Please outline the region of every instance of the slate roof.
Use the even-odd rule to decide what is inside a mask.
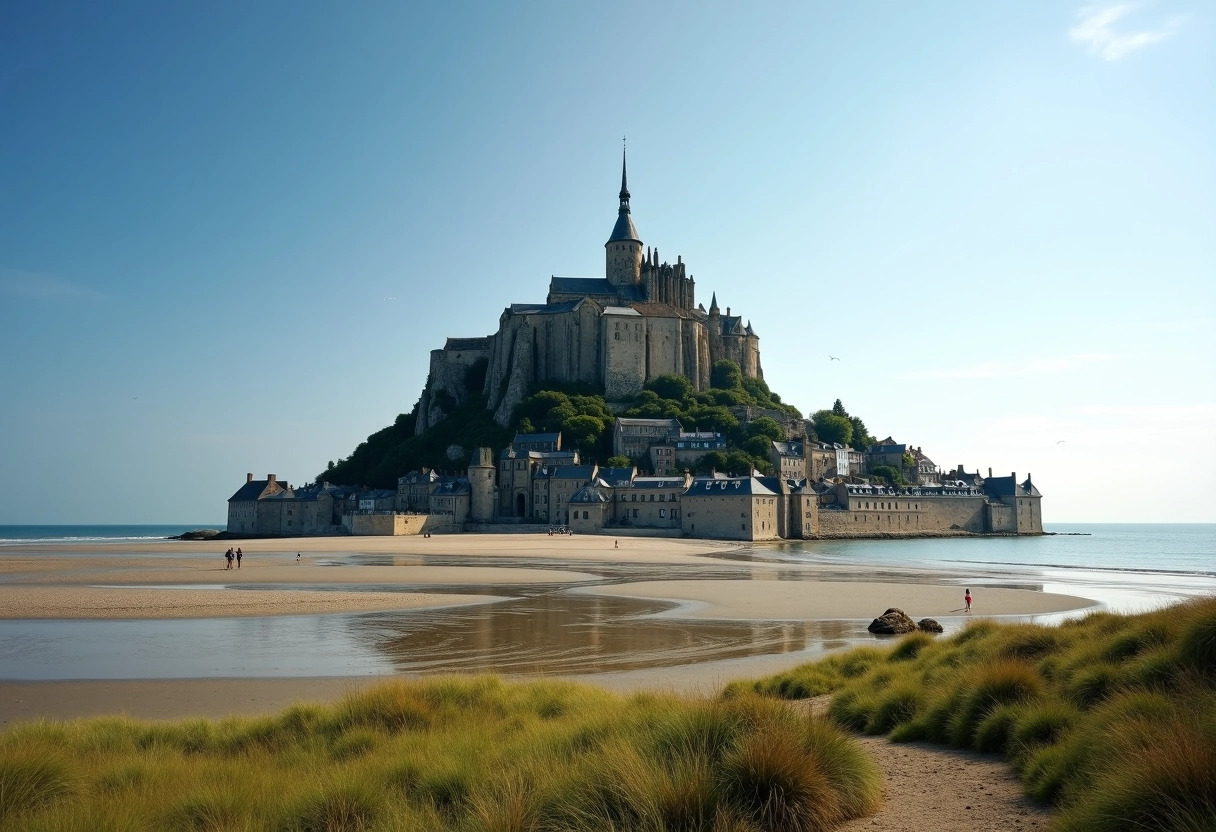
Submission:
[[[550,477],[556,479],[574,479],[586,481],[590,481],[595,473],[595,465],[580,465],[578,466],[558,466],[554,468],[546,469]]]
[[[430,496],[452,496],[471,493],[471,489],[469,481],[464,478],[461,478],[439,484]]]
[[[805,453],[804,443],[796,441],[784,442],[773,441],[772,445],[779,455],[793,457],[803,457]]]
[[[485,336],[484,337],[464,338],[447,338],[444,349],[447,351],[472,351],[489,350],[491,345],[491,336]]]
[[[509,310],[511,314],[556,314],[574,311],[582,301],[582,298],[550,304],[530,304],[514,303],[510,305]]]
[[[684,488],[684,477],[635,477],[631,487],[645,489],[668,490],[675,488],[682,491]]]
[[[512,441],[512,444],[523,443],[523,444],[542,443],[556,443],[560,437],[560,432],[549,432],[545,433],[537,432],[532,433],[517,433]]]
[[[269,484],[268,478],[261,480],[255,480],[245,483],[229,498],[228,502],[239,501],[257,501]],[[286,484],[282,483],[281,486],[286,488]]]
[[[1012,475],[1006,477],[991,477],[984,480],[983,485],[984,492],[988,495],[998,497],[1013,496],[1042,496],[1029,479],[1018,485]]]
[[[440,475],[432,470],[425,471],[414,470],[398,478],[398,483],[408,485],[433,483],[440,479]]]
[[[631,467],[610,468],[604,467],[599,469],[599,478],[609,483],[629,482],[634,474],[634,469]]]
[[[719,479],[697,478],[687,492],[686,496],[725,496],[742,495],[777,496],[775,492],[766,487],[756,477],[730,477]]]
[[[627,209],[623,209],[618,213],[618,217],[614,226],[610,237],[608,243],[619,241],[635,241],[640,242],[639,236],[630,214]]]
[[[647,302],[639,301],[631,304],[632,308],[644,316],[651,317],[674,317],[694,319],[698,319],[702,317],[691,310],[684,309],[671,304],[659,302]]]
[[[577,490],[570,498],[569,503],[606,503],[610,500],[599,488],[588,486]]]
[[[616,422],[622,426],[628,426],[667,427],[677,429],[681,429],[681,424],[676,418],[651,418],[629,417],[617,417]]]
[[[903,455],[906,451],[906,445],[890,443],[886,444],[880,442],[879,444],[871,445],[869,449],[869,453],[877,455]]]

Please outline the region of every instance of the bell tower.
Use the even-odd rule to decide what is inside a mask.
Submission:
[[[642,255],[642,243],[631,218],[630,205],[630,193],[627,186],[627,176],[625,152],[623,147],[622,158],[622,177],[619,201],[618,217],[609,240],[605,245],[606,255],[606,276],[609,283],[615,286],[624,286],[635,285],[641,283]]]

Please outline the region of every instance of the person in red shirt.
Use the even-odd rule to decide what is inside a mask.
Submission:
[[[966,611],[971,611],[972,598],[971,593],[968,587],[965,591],[965,599]]]

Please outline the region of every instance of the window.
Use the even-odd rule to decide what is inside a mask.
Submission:
[[[636,518],[639,516],[639,510],[635,508],[634,510],[633,508],[633,517]]]
[[[664,518],[666,517],[666,513],[665,509],[660,509],[659,512],[659,516],[660,518]]]

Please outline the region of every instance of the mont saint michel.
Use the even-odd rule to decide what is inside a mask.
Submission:
[[[503,310],[493,334],[453,336],[431,353],[428,378],[416,406],[311,482],[295,488],[272,474],[257,480],[251,472],[228,501],[227,532],[239,535],[408,535],[478,531],[541,531],[758,540],[987,534],[1042,534],[1041,495],[1029,475],[996,476],[959,464],[944,470],[920,446],[890,437],[877,441],[840,400],[806,418],[764,382],[758,335],[750,320],[721,305],[712,291],[707,309],[682,257],[663,261],[657,246],[645,245],[633,216],[626,161],[623,154],[616,220],[604,245],[604,277],[551,276],[544,302],[512,303]]]

